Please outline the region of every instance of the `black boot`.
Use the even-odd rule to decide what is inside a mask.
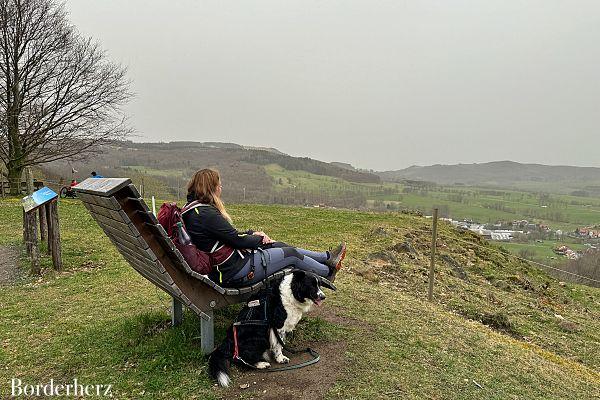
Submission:
[[[342,266],[341,262],[345,258],[346,252],[346,243],[342,242],[333,250],[329,252],[329,257],[325,264],[330,268],[330,273],[327,279],[332,282],[334,281],[336,273]]]

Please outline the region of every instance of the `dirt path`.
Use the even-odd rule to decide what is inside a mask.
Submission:
[[[269,400],[290,399],[311,400],[323,398],[327,391],[332,387],[339,375],[343,373],[346,361],[345,356],[347,344],[344,340],[332,342],[299,343],[294,346],[300,348],[310,346],[321,355],[320,362],[311,366],[296,370],[282,372],[268,373],[243,370],[232,366],[232,386],[228,389],[217,389],[224,399],[261,399]],[[325,309],[325,307],[310,314],[313,316],[317,315],[330,322],[345,324],[350,322],[336,316],[334,308]],[[292,362],[296,363],[307,358],[302,356],[292,357]],[[245,385],[250,386],[242,390]]]
[[[21,276],[21,272],[18,266],[19,252],[17,248],[11,247],[0,246],[0,286],[8,285],[14,282]]]

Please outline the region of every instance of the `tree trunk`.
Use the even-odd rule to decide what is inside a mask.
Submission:
[[[22,173],[24,168],[22,166],[9,163],[7,166],[8,170],[8,177],[10,188],[10,195],[17,196],[21,194],[21,181]]]

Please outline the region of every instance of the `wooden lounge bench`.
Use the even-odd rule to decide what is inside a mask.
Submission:
[[[249,296],[264,287],[264,281],[251,286],[237,289],[224,288],[211,281],[207,276],[199,274],[191,269],[139,194],[129,178],[90,178],[74,187],[78,197],[121,254],[135,270],[151,282],[172,296],[172,322],[174,326],[181,323],[183,304],[201,317],[201,346],[204,353],[212,352],[214,344],[214,328],[213,311],[228,305],[244,302]],[[280,278],[291,270],[287,269],[270,276],[268,280]]]

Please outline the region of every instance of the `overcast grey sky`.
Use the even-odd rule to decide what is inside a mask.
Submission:
[[[83,34],[97,38],[112,59],[128,66],[136,97],[128,108],[132,124],[140,136],[136,141],[167,141],[176,140],[221,141],[260,146],[271,146],[294,156],[307,156],[321,160],[349,162],[358,167],[382,170],[437,163],[482,162],[508,159],[523,162],[600,166],[600,1],[566,0],[383,1],[195,0],[67,0],[71,20]]]

